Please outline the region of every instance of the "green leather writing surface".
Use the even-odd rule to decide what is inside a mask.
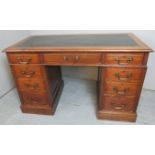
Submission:
[[[39,47],[97,47],[112,46],[116,47],[123,46],[132,46],[130,47],[138,46],[138,44],[126,34],[117,34],[113,35],[64,35],[46,36],[34,36],[12,47],[16,48]]]

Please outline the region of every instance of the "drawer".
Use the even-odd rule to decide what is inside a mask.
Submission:
[[[23,91],[38,92],[45,92],[46,88],[45,89],[45,85],[43,81],[44,80],[36,79],[29,79],[31,80],[27,79],[17,79],[17,83],[19,88],[19,90]]]
[[[114,82],[108,81],[110,82],[105,82],[104,89],[104,95],[107,96],[136,96],[139,91],[140,87],[140,84],[138,83],[134,83],[118,82]]]
[[[47,105],[48,106],[49,105],[49,101],[47,95],[43,93],[44,94],[40,93],[38,94],[34,93],[20,92],[23,102],[23,104],[29,105],[32,106],[46,106]]]
[[[142,53],[132,54],[124,53],[126,54],[122,53],[108,53],[110,54],[106,54],[103,56],[104,62],[105,64],[109,64],[122,65],[139,65],[143,64],[144,58],[144,54]]]
[[[131,97],[132,98],[126,97],[104,97],[102,108],[103,110],[112,111],[127,112],[135,112],[136,108],[136,99]]]
[[[39,57],[39,55],[38,54],[34,54],[28,53],[30,54],[24,53],[26,54],[8,54],[8,58],[10,63],[15,64],[38,64],[40,62]]]
[[[42,71],[40,66],[34,65],[14,65],[13,64],[12,69],[14,73],[17,78],[40,78],[42,75]]]
[[[145,75],[146,69],[147,68],[120,68],[114,67],[116,68],[112,67],[114,68],[104,68],[104,72],[105,74],[106,80],[111,81],[117,81],[122,82],[120,81],[129,82],[138,82],[142,81]]]
[[[76,53],[78,54],[72,53],[54,53],[50,54],[43,54],[43,63],[47,64],[62,65],[60,64],[65,65],[80,65],[85,64],[92,65],[90,64],[94,65],[97,65],[101,63],[101,54],[99,53],[88,53],[90,54],[84,53]]]

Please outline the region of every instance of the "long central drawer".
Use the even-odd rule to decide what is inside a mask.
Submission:
[[[90,54],[86,53],[46,53],[42,55],[42,61],[44,62],[41,62],[45,64],[60,65],[80,65],[84,64],[89,65],[97,65],[101,64],[101,54],[99,53],[88,53]]]

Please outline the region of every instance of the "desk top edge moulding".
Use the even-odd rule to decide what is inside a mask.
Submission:
[[[83,67],[87,66],[98,67],[97,95],[98,99],[96,115],[98,119],[114,120],[121,121],[128,121],[132,122],[136,121],[137,115],[137,109],[147,69],[147,64],[149,53],[154,51],[133,34],[81,34],[79,35],[51,35],[31,36],[5,49],[10,67],[14,78],[21,103],[21,109],[23,113],[27,113],[49,115],[54,115],[64,86],[61,70],[61,66],[79,66]]]
[[[41,35],[31,36],[24,39],[11,46],[4,50],[4,52],[18,52],[22,51],[35,52],[40,52],[44,51],[49,52],[72,52],[75,50],[79,52],[87,51],[92,52],[116,52],[120,51],[127,52],[142,52],[140,51],[147,52],[153,52],[153,50],[149,47],[142,41],[133,34],[129,33],[131,34],[88,34],[68,35]]]

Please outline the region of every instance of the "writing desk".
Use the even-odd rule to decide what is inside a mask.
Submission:
[[[61,72],[61,66],[94,66],[98,67],[98,83],[97,81],[98,94],[97,117],[100,119],[105,119],[129,121],[136,121],[136,111],[147,68],[148,53],[153,51],[135,36],[132,34],[110,34],[102,35],[98,35],[66,35],[44,36],[32,36],[6,49],[6,51],[9,63],[16,82],[17,88],[21,102],[21,109],[24,113],[45,114],[50,115],[54,114],[64,84],[63,83]]]

